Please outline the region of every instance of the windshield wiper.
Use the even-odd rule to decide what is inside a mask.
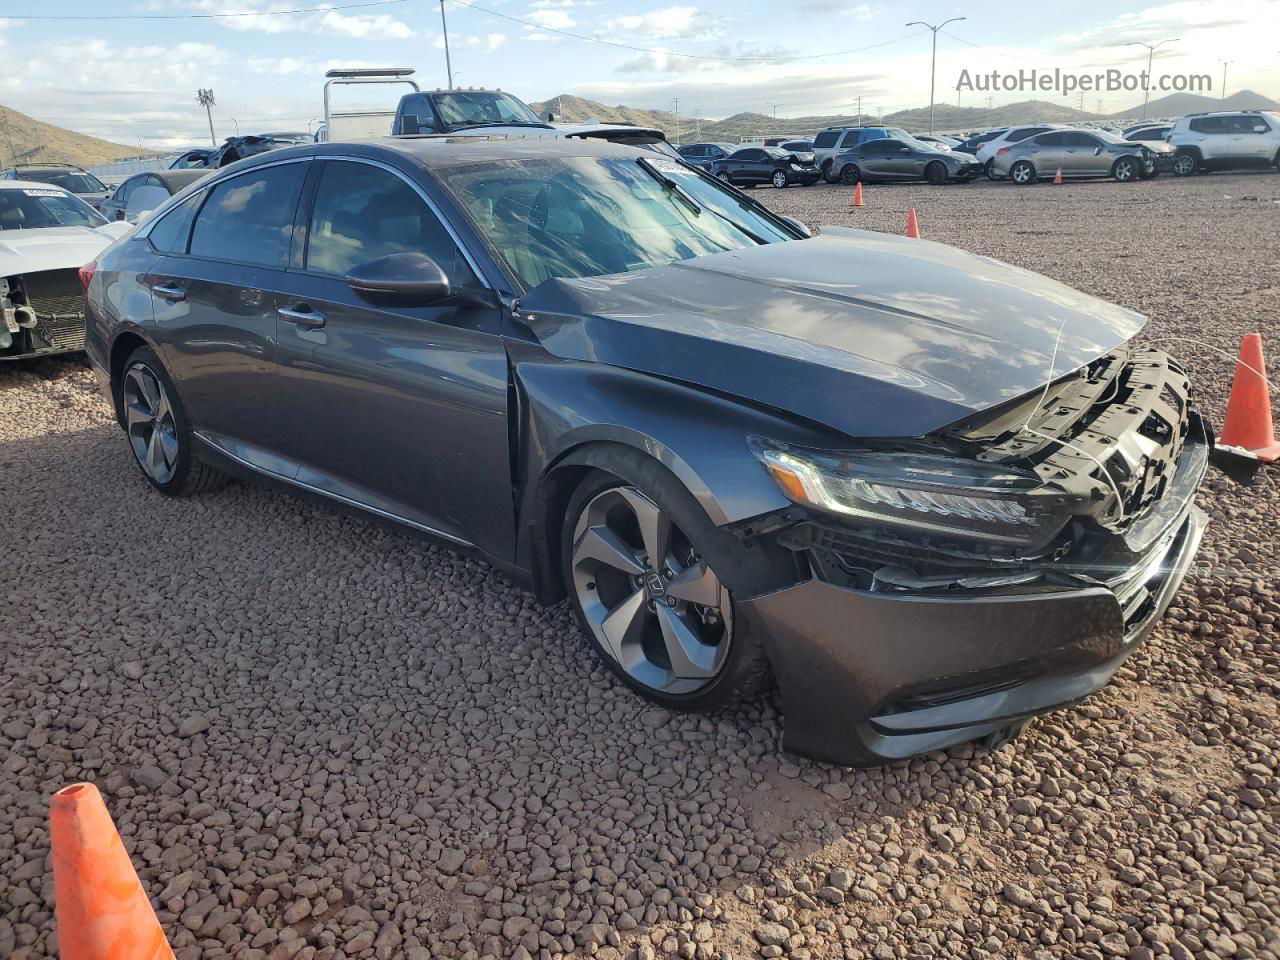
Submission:
[[[500,126],[531,127],[546,129],[555,129],[542,122],[522,121],[499,121],[465,121],[449,124],[449,132],[479,127]]]
[[[701,215],[702,207],[688,191],[674,180],[663,173],[653,164],[645,158],[641,158],[636,161],[648,174],[669,190],[685,203],[695,215]]]
[[[705,209],[715,216],[733,227],[753,242],[763,246],[767,241],[726,214],[712,206],[702,207],[689,192],[672,178],[665,175],[649,160],[642,158],[636,162],[652,176],[665,186],[690,207],[695,214],[700,214]]]

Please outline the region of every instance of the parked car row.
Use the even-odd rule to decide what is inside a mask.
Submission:
[[[936,184],[966,182],[980,175],[1024,185],[1051,178],[1112,178],[1120,182],[1149,179],[1167,171],[1179,176],[1216,170],[1280,167],[1280,114],[1264,111],[1232,111],[1184,116],[1171,123],[1144,123],[1116,132],[1098,127],[1050,123],[1005,127],[978,132],[961,141],[950,138],[911,135],[901,128],[878,126],[832,127],[813,137],[811,153],[795,151],[808,141],[783,142],[777,147],[706,142],[679,147],[681,157],[736,185],[749,186],[769,182],[780,188],[792,183],[921,180]]]
[[[1134,343],[1145,318],[1043,277],[937,243],[831,227],[817,237],[688,163],[618,144],[559,138],[472,140],[408,137],[294,147],[247,159],[188,186],[80,271],[87,299],[87,352],[142,477],[159,493],[178,497],[215,489],[229,474],[275,482],[403,525],[482,556],[551,603],[566,597],[590,645],[621,683],[667,709],[708,711],[756,694],[775,678],[782,697],[786,748],[847,764],[876,764],[978,738],[995,745],[1017,734],[1034,715],[1079,701],[1108,682],[1161,616],[1194,558],[1205,520],[1192,501],[1206,469],[1209,434],[1183,370],[1161,351]],[[762,169],[793,176],[792,152],[754,145]]]

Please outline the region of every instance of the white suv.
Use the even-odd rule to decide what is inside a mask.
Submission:
[[[1268,111],[1234,111],[1214,113],[1192,114],[1175,120],[1168,141],[1177,150],[1172,164],[1174,175],[1183,176],[1214,169],[1262,168],[1274,164],[1280,167],[1280,114]]]
[[[978,161],[983,164],[986,175],[993,180],[1002,176],[994,171],[993,160],[1000,148],[1012,145],[1030,137],[1045,133],[1064,127],[1063,124],[1046,123],[1041,124],[1011,127],[994,137],[980,144],[977,148],[975,156]]]

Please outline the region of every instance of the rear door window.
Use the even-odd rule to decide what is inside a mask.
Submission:
[[[149,241],[154,248],[162,253],[186,254],[191,226],[194,215],[205,195],[200,193],[191,196],[173,208],[154,224],[148,235]]]
[[[828,148],[834,146],[839,136],[839,131],[824,131],[817,134],[814,141],[814,146],[820,148]]]
[[[242,262],[272,268],[284,268],[287,264],[298,200],[308,164],[303,161],[266,167],[231,178],[214,187],[196,219],[190,242],[190,254],[204,258]]]

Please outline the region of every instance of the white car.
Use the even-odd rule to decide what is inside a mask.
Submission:
[[[978,146],[975,156],[978,161],[983,164],[987,176],[993,179],[999,178],[993,167],[993,160],[1000,148],[1009,146],[1030,137],[1066,127],[1064,124],[1046,123],[1034,125],[1013,126]]]
[[[1179,177],[1210,170],[1261,168],[1272,165],[1280,166],[1280,114],[1273,111],[1233,111],[1190,115],[1175,120],[1167,141],[1176,149],[1173,165],[1173,173]]]
[[[133,229],[125,222],[112,223],[78,197],[60,187],[37,181],[0,180],[0,361],[83,350],[85,341],[84,294],[77,271],[115,240]]]

